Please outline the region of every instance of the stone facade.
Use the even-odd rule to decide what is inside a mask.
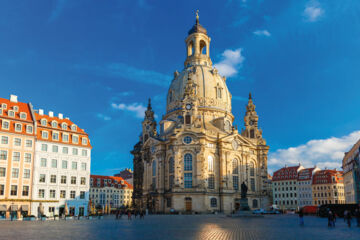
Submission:
[[[346,152],[342,162],[342,167],[344,171],[344,177],[345,197],[346,203],[351,204],[358,203],[359,205],[360,201],[360,159],[360,149],[360,140],[358,141],[353,146],[348,153]]]
[[[258,127],[258,118],[252,98],[250,94],[244,119],[245,127],[240,133],[235,125],[233,127],[234,117],[231,111],[231,95],[226,84],[226,78],[219,75],[217,69],[212,66],[209,51],[210,39],[205,28],[200,25],[197,17],[196,23],[190,31],[186,41],[187,57],[184,63],[185,67],[181,72],[175,71],[168,93],[166,113],[160,122],[160,131],[158,132],[156,123],[150,101],[142,125],[142,133],[139,141],[132,152],[134,156],[134,195],[135,205],[139,208],[148,209],[152,212],[169,212],[173,210],[183,212],[229,212],[239,209],[241,195],[240,186],[244,181],[248,187],[248,198],[250,207],[255,208],[264,207],[268,202],[267,156],[269,148],[262,136],[262,132]]]

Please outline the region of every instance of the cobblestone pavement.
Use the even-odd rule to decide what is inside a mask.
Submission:
[[[66,221],[62,220],[58,221],[15,222],[3,221],[0,222],[0,239],[7,239],[11,240],[16,239],[87,239],[99,239],[103,240],[112,239],[182,239],[199,239],[203,240],[208,239],[220,240],[235,239],[242,239],[246,240],[259,239],[342,239],[348,240],[353,239],[360,240],[360,228],[353,226],[349,229],[342,219],[337,219],[336,229],[328,229],[327,224],[327,219],[314,217],[305,217],[305,226],[301,228],[298,224],[298,219],[297,215],[281,215],[266,216],[263,218],[229,218],[223,215],[183,215],[179,216],[159,215],[153,216],[146,216],[144,220],[136,219],[129,221],[124,217],[120,220],[115,220],[113,216],[106,217],[102,220],[72,220]]]

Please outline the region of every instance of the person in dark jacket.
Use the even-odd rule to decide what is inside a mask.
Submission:
[[[330,210],[328,213],[328,227],[333,227],[333,214]]]
[[[347,224],[350,229],[351,226],[351,219],[352,221],[351,211],[347,211],[347,213],[345,217],[346,219]]]
[[[300,226],[304,226],[304,215],[302,207],[299,212],[299,222]]]

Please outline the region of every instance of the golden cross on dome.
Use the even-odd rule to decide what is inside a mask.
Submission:
[[[196,20],[198,23],[199,19],[199,10],[196,10]]]

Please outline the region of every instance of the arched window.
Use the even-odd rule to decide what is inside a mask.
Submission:
[[[169,172],[170,174],[174,173],[174,159],[175,158],[171,157],[169,159]]]
[[[186,155],[185,153],[184,160],[184,171],[192,171],[192,155],[188,153]]]
[[[216,198],[212,198],[211,197],[210,202],[211,207],[217,207],[217,199]]]
[[[190,56],[194,55],[194,46],[193,41],[189,41],[191,42],[188,44],[188,56]]]
[[[200,43],[200,53],[206,55],[206,53],[207,49],[206,44],[204,40],[201,40]]]
[[[250,138],[255,138],[255,134],[254,129],[251,129],[250,132]]]
[[[47,124],[47,121],[44,119],[41,120],[41,125],[44,126],[48,125]]]
[[[254,208],[258,208],[258,200],[257,199],[253,199],[252,207]]]
[[[153,177],[156,176],[156,160],[154,160],[152,164],[152,175]]]
[[[56,121],[53,121],[52,123],[52,127],[55,128],[57,128],[58,124]]]
[[[208,170],[209,172],[213,172],[214,170],[214,160],[212,156],[208,156]]]
[[[255,169],[254,164],[252,161],[250,164],[250,176],[253,177],[255,176]]]
[[[234,190],[238,190],[239,188],[239,180],[238,171],[239,173],[238,168],[238,161],[237,159],[233,159],[232,162],[232,167],[233,183],[233,188]]]

